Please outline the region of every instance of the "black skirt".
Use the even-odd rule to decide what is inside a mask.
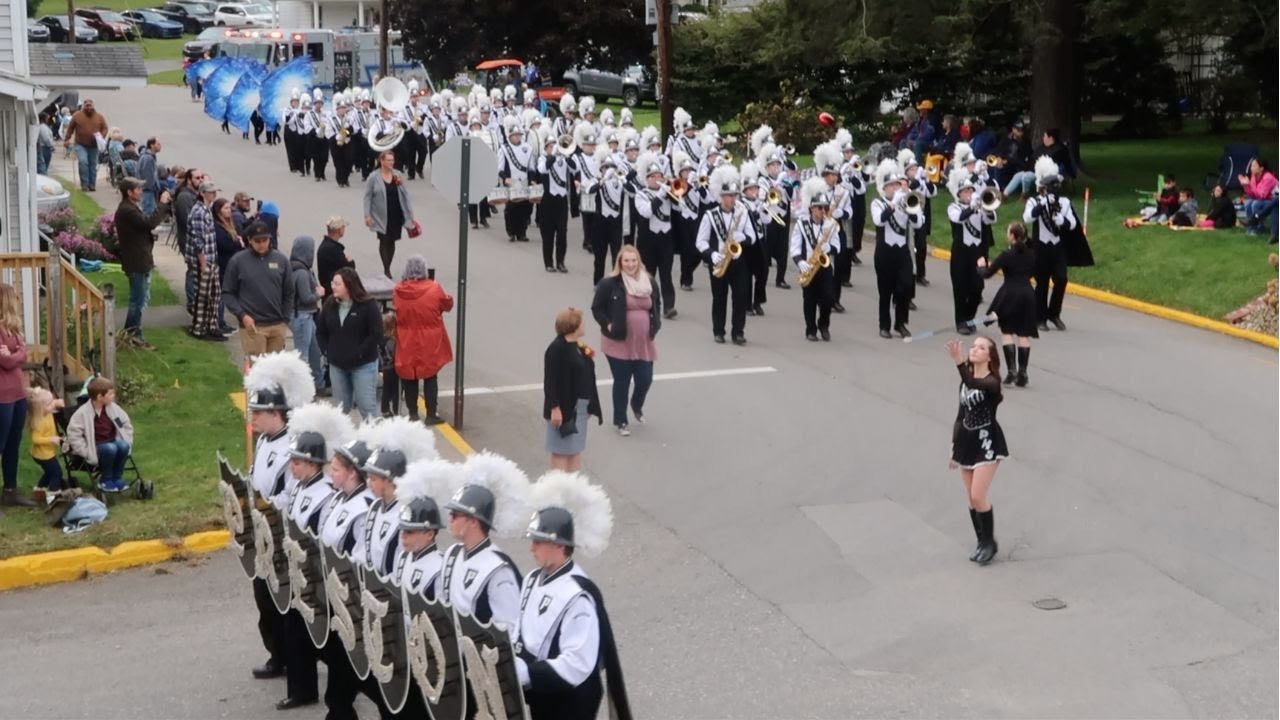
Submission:
[[[997,292],[989,307],[989,312],[996,313],[1001,334],[1038,338],[1038,323],[1036,299],[1034,290],[1029,283],[1005,281]]]
[[[1008,448],[1000,425],[996,421],[982,428],[970,430],[962,427],[952,449],[952,460],[963,468],[968,469],[1002,460],[1008,457]]]

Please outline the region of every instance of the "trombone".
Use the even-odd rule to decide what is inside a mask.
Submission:
[[[785,227],[786,223],[784,217],[774,208],[781,207],[784,201],[784,196],[778,188],[773,187],[767,192],[764,208],[774,222]]]
[[[577,145],[572,135],[566,133],[558,136],[556,143],[556,151],[560,154],[566,157],[571,156],[577,151]]]
[[[689,183],[681,177],[677,177],[672,179],[667,190],[668,195],[676,202],[681,202],[689,190]]]
[[[994,188],[987,187],[983,190],[979,197],[979,204],[982,210],[989,212],[994,212],[1002,205],[1002,200],[1000,192]]]

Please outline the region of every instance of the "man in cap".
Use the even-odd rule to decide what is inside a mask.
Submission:
[[[565,485],[591,486],[579,474],[545,477],[534,486],[534,493],[545,495],[525,534],[531,541],[530,550],[537,567],[524,578],[515,664],[533,720],[595,720],[607,683],[610,717],[630,720],[631,714],[613,631],[600,590],[575,560],[575,551],[594,556],[605,549],[612,528],[610,502],[603,492],[585,493],[578,487],[572,495],[565,493]],[[546,493],[538,492],[546,484]]]
[[[923,99],[916,107],[919,114],[919,118],[907,134],[900,147],[910,149],[918,157],[923,156],[935,139],[937,131],[931,116],[934,105],[930,99]]]
[[[755,240],[751,225],[747,220],[745,209],[738,206],[739,180],[737,170],[731,166],[722,166],[713,173],[709,183],[712,192],[719,196],[719,204],[704,215],[699,227],[696,243],[697,249],[710,268],[710,282],[712,294],[712,317],[713,335],[716,343],[724,343],[726,312],[731,292],[732,298],[731,339],[736,346],[746,344],[745,325],[748,306],[749,280],[746,263],[728,258],[728,267],[722,277],[717,277],[715,270],[730,252],[730,243],[737,243],[740,247]]]
[[[271,234],[268,228],[260,223],[253,223],[245,230],[249,243],[249,252],[238,252],[228,263],[223,291],[226,308],[239,320],[242,330],[240,338],[246,358],[283,350],[294,305],[294,287],[290,277],[289,261],[282,253],[270,247]]]
[[[518,188],[522,190],[529,186],[534,158],[534,150],[524,142],[524,131],[518,123],[512,123],[507,133],[507,141],[501,145],[501,155],[499,159],[499,176],[505,186]],[[528,242],[527,232],[533,207],[531,202],[508,202],[504,211],[504,222],[509,242]]]
[[[128,277],[130,286],[128,310],[122,335],[129,342],[140,349],[155,349],[142,335],[142,316],[149,297],[151,272],[154,267],[153,249],[155,241],[154,230],[168,215],[171,205],[168,191],[160,193],[158,208],[146,215],[140,207],[144,184],[141,179],[126,177],[121,180],[119,186],[123,197],[114,214],[119,248],[118,253],[122,268]]]
[[[253,197],[248,193],[243,191],[239,191],[235,193],[233,200],[232,218],[237,234],[243,237],[247,228],[255,218],[255,214],[253,210]]]

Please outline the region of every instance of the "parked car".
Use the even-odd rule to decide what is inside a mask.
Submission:
[[[50,42],[51,33],[49,28],[34,20],[27,20],[27,25],[28,41],[31,43],[45,43]]]
[[[157,11],[176,21],[182,22],[186,33],[198,34],[207,28],[214,26],[214,4],[179,0],[165,3]]]
[[[214,12],[215,24],[219,26],[242,27],[268,27],[274,24],[274,15],[267,5],[246,3],[228,3],[217,6]]]
[[[183,51],[184,58],[195,60],[203,59],[206,53],[211,57],[217,57],[219,53],[219,45],[231,31],[223,27],[211,27],[202,31],[192,40],[184,44]]]
[[[183,23],[172,20],[153,10],[130,10],[122,13],[123,16],[133,22],[143,38],[180,38],[183,34]]]
[[[594,96],[599,102],[611,98],[620,98],[629,108],[639,104],[642,98],[641,84],[634,77],[587,68],[575,68],[568,69],[563,75],[561,84],[566,92],[579,97],[586,95]]]
[[[85,8],[76,10],[76,16],[98,32],[99,40],[128,40],[138,38],[138,32],[130,21],[119,13],[113,11],[100,9]]]
[[[48,15],[40,18],[37,22],[49,29],[51,42],[64,43],[70,42],[70,33],[67,15]],[[75,43],[95,43],[99,37],[98,31],[85,23],[77,21],[75,25]]]
[[[44,214],[55,210],[70,206],[70,192],[64,188],[60,182],[46,175],[37,175],[35,184],[37,193],[36,203],[38,213]]]

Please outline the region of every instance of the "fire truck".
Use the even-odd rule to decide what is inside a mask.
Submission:
[[[379,70],[379,33],[355,30],[305,29],[228,29],[226,39],[219,43],[219,55],[256,59],[271,70],[299,57],[308,57],[311,62],[315,87],[334,92],[356,87],[372,87]],[[400,32],[391,32],[388,65],[390,74],[406,82],[415,78],[424,89],[435,90],[425,69],[420,63],[408,60],[399,42]]]

